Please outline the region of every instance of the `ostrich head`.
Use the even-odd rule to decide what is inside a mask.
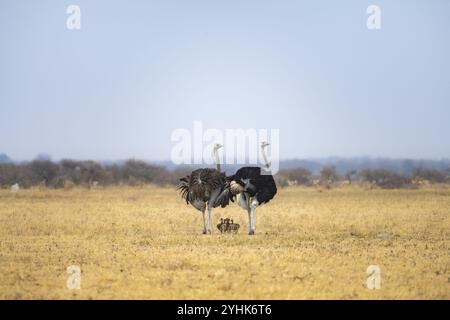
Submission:
[[[230,186],[230,191],[235,195],[245,191],[245,184],[241,181],[237,180],[239,181],[231,181]]]
[[[254,192],[255,188],[250,182],[250,179],[245,179],[241,178],[241,179],[231,181],[230,185],[230,189],[232,193],[236,195],[237,194],[244,192]]]

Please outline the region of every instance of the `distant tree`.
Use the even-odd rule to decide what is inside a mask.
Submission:
[[[68,159],[64,159],[60,161],[60,179],[62,180],[63,186],[66,181],[69,182],[69,181],[77,185],[80,184],[81,180],[81,161],[79,161]]]
[[[120,184],[123,182],[122,179],[122,173],[121,166],[114,164],[105,167],[105,179],[104,184]]]
[[[349,182],[347,183],[351,184],[353,180],[352,177],[356,175],[357,173],[357,171],[355,170],[352,170],[348,171],[345,175],[345,179]]]
[[[64,159],[60,161],[60,165],[64,171],[71,172],[69,171],[74,171],[78,166],[79,168],[82,162],[80,161],[68,159]]]
[[[399,174],[395,172],[382,169],[367,169],[360,172],[360,175],[363,180],[376,185],[382,188],[392,189],[393,188],[400,188],[405,187],[411,184],[411,179],[406,176]]]
[[[312,180],[312,174],[310,171],[303,168],[295,168],[297,169],[285,170],[280,173],[285,176],[288,181],[296,181],[296,184],[303,185],[310,185]]]
[[[435,169],[417,168],[419,169],[414,170],[413,177],[414,179],[425,180],[426,180],[433,183],[442,183],[446,182],[447,175],[444,171],[440,171]]]
[[[57,176],[58,172],[58,165],[48,160],[35,160],[31,162],[30,167],[31,171],[36,179],[37,179],[42,182],[43,181],[47,186],[51,184],[52,180]]]
[[[131,159],[126,162],[123,166],[123,175],[126,181],[133,184],[140,183],[151,183],[162,184],[167,181],[167,170],[163,167],[148,164],[143,161]]]
[[[16,180],[17,174],[17,166],[13,164],[7,163],[0,163],[0,186],[9,186],[14,184],[18,182]]]
[[[93,186],[94,182],[102,182],[103,179],[105,175],[105,173],[101,165],[98,163],[94,161],[82,161],[79,165],[79,170],[82,182],[87,184],[89,187]],[[77,167],[74,169],[77,171]]]
[[[338,175],[335,167],[323,167],[320,171],[320,177],[323,183],[333,183],[337,181],[338,179]]]

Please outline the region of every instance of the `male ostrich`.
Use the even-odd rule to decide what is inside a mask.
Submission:
[[[234,201],[235,196],[239,205],[239,206],[247,210],[249,223],[249,235],[255,235],[255,211],[258,206],[268,202],[274,197],[277,192],[277,188],[273,176],[269,174],[261,174],[261,167],[242,167],[233,176],[227,177],[227,184],[221,194],[216,201],[218,204],[225,203],[229,204],[229,200]],[[261,143],[261,150],[265,163],[265,167],[268,169],[270,165],[267,160],[264,148],[270,145],[266,142]]]
[[[203,168],[192,171],[191,174],[181,179],[177,189],[180,190],[181,196],[185,199],[187,204],[190,204],[200,211],[202,212],[203,230],[203,234],[207,233],[211,234],[212,230],[211,223],[211,215],[213,207],[221,206],[224,207],[229,204],[229,200],[225,197],[219,201],[216,200],[226,183],[226,175],[220,171],[220,164],[218,150],[223,146],[217,143],[214,147],[214,151],[216,162],[216,169]],[[206,209],[208,209],[208,227],[206,227],[205,214]]]

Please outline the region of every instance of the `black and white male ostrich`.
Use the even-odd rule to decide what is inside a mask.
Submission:
[[[236,198],[238,205],[248,211],[249,229],[249,235],[255,235],[255,211],[257,207],[272,200],[277,192],[276,184],[272,175],[267,172],[263,173],[260,171],[265,170],[259,167],[242,167],[234,175],[226,178],[227,182],[226,185],[220,195],[216,200],[217,204],[228,203]],[[266,142],[261,143],[261,151],[265,162],[265,166],[268,170],[270,166],[267,160],[265,149],[269,144]]]
[[[229,199],[223,198],[220,200],[217,199],[226,184],[226,178],[225,173],[221,172],[220,167],[220,161],[218,151],[223,145],[215,144],[214,149],[214,153],[216,161],[216,169],[206,168],[198,169],[191,172],[191,174],[181,179],[177,189],[180,190],[181,196],[185,199],[187,204],[190,204],[197,209],[202,212],[203,230],[203,234],[207,233],[211,234],[212,230],[212,223],[211,219],[212,208],[220,206],[224,207],[229,204]],[[206,226],[205,214],[206,208],[208,211],[208,225]]]

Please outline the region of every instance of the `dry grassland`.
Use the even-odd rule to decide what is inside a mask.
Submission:
[[[247,213],[235,204],[213,212],[215,227],[221,217],[230,217],[242,225],[238,235],[220,234],[216,227],[212,236],[201,234],[201,213],[184,203],[173,188],[141,187],[114,187],[91,190],[76,188],[69,190],[30,189],[13,194],[8,190],[0,190],[0,299],[132,299],[136,298],[151,299],[360,299],[404,299],[450,299],[449,241],[450,221],[450,190],[443,187],[418,190],[367,190],[356,187],[317,191],[313,188],[293,187],[282,189],[273,201],[257,210],[257,236],[247,236]],[[66,287],[67,269],[71,265],[81,266],[81,290],[70,290]],[[368,265],[378,265],[381,270],[381,290],[369,290],[366,285]]]

